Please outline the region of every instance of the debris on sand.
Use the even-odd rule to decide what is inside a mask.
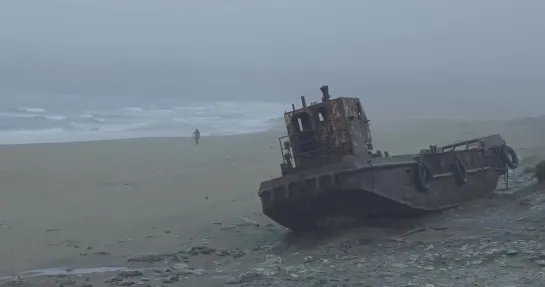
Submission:
[[[257,222],[246,217],[240,216],[238,216],[239,218],[243,220],[248,224],[254,225],[254,226],[258,227],[260,224]],[[240,224],[237,226],[242,226],[245,224]]]
[[[143,276],[143,273],[141,271],[133,270],[131,271],[121,271],[118,275],[118,277],[127,278],[134,277]]]
[[[162,261],[166,258],[170,258],[174,257],[174,254],[141,254],[143,255],[138,255],[129,257],[127,260],[129,262],[158,262]]]

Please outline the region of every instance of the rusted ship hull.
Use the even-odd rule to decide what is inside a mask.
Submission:
[[[379,159],[363,164],[355,157],[345,160],[345,168],[310,171],[276,178],[262,183],[259,192],[264,214],[280,224],[295,231],[317,228],[339,228],[357,224],[370,217],[400,216],[442,209],[458,205],[476,198],[483,197],[494,191],[501,175],[508,170],[502,156],[505,151],[505,144],[498,135],[492,138],[500,144],[486,149],[471,149],[430,154],[394,156],[387,159]],[[428,181],[421,179],[427,176],[420,173],[425,169],[428,173]],[[456,167],[458,163],[464,166],[462,172]]]
[[[302,108],[297,109],[292,104],[292,111],[284,113],[287,135],[279,139],[283,161],[280,165],[282,176],[261,183],[259,193],[264,213],[278,223],[295,231],[319,227],[332,228],[357,224],[364,219],[379,216],[396,216],[448,208],[492,193],[496,187],[500,176],[510,168],[516,168],[518,163],[517,155],[498,134],[439,147],[432,145],[414,155],[391,156],[373,148],[369,121],[359,99],[342,97],[331,100],[328,86],[321,86],[322,100],[307,105],[305,98],[301,97]]]

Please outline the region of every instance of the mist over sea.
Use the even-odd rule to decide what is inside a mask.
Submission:
[[[319,86],[329,84],[332,97],[359,97],[371,121],[373,133],[392,127],[403,130],[409,119],[465,121],[500,120],[538,116],[544,113],[545,95],[545,39],[542,35],[544,2],[531,0],[515,4],[511,1],[387,1],[248,1],[179,1],[153,2],[140,0],[98,1],[60,1],[1,1],[0,9],[0,143],[56,142],[140,137],[189,136],[196,127],[206,136],[258,132],[283,123],[277,119],[294,104],[300,108],[300,96],[305,96],[308,103],[320,100]]]
[[[310,84],[304,89],[287,90],[282,96],[281,90],[271,92],[264,89],[264,93],[279,93],[279,97],[259,95],[257,90],[255,97],[212,97],[143,95],[126,96],[66,94],[42,92],[26,92],[2,93],[3,106],[0,110],[0,144],[12,144],[50,142],[64,142],[145,137],[172,137],[189,136],[196,127],[206,136],[217,136],[260,132],[275,127],[283,128],[282,117],[284,112],[291,109],[292,103],[300,107],[300,95],[304,95],[308,103],[320,100],[319,84]],[[449,89],[434,88],[410,90],[398,85],[396,89],[369,86],[350,90],[346,86],[330,85],[332,97],[347,96],[360,98],[371,121],[373,131],[387,127],[402,129],[409,119],[428,120],[463,120],[465,125],[472,120],[505,120],[543,115],[541,105],[532,105],[536,98],[534,94],[510,96],[505,91],[494,94],[492,89],[482,88],[472,92],[470,88],[463,89],[456,95]]]
[[[26,102],[25,104],[15,105],[0,110],[0,143],[6,144],[79,141],[147,137],[167,137],[190,136],[195,128],[199,128],[204,136],[216,136],[256,132],[267,130],[273,124],[272,120],[282,115],[284,104],[271,102],[243,101],[210,101],[206,102],[192,101],[169,102],[153,100],[129,100],[116,102],[106,98],[104,102],[96,101],[99,97],[95,98],[95,105],[62,105],[64,102],[49,96],[47,100],[59,104],[56,106],[51,104]]]
[[[441,70],[402,70],[359,68],[336,69],[315,67],[307,68],[203,68],[174,63],[167,64],[117,63],[76,65],[80,59],[59,59],[11,58],[3,61],[4,65],[0,66],[0,144],[80,141],[148,137],[188,137],[198,127],[203,136],[217,136],[260,132],[275,127],[284,127],[281,119],[285,111],[291,110],[291,104],[301,108],[300,96],[305,96],[307,103],[320,101],[320,85],[329,85],[332,97],[359,97],[371,122],[373,132],[403,130],[409,119],[466,121],[502,120],[543,115],[545,84],[542,76],[506,75],[501,69],[494,73],[479,72],[476,68],[470,73]]]

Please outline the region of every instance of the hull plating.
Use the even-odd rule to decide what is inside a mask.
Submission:
[[[473,199],[486,196],[494,191],[500,177],[506,170],[497,156],[483,157],[483,152],[476,150],[449,153],[424,159],[433,169],[433,174],[427,191],[417,188],[416,161],[396,161],[379,163],[373,166],[365,166],[327,172],[299,174],[277,178],[262,183],[260,191],[263,212],[276,222],[295,231],[316,228],[340,228],[357,224],[368,218],[390,216],[401,216],[442,209],[458,205]],[[464,184],[459,182],[450,165],[442,162],[449,162],[456,156],[462,158],[467,166],[467,179]]]

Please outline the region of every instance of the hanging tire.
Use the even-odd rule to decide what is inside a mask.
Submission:
[[[506,145],[501,149],[500,154],[501,160],[503,164],[507,165],[510,169],[514,169],[518,167],[519,164],[518,157],[514,149],[509,146]]]
[[[426,192],[429,190],[432,178],[432,174],[431,170],[427,164],[421,161],[419,161],[416,166],[416,178],[415,178],[417,190],[420,192]]]
[[[455,158],[455,162],[453,165],[453,170],[456,182],[459,186],[466,184],[468,180],[467,178],[468,176],[468,170],[466,165],[457,155]]]

